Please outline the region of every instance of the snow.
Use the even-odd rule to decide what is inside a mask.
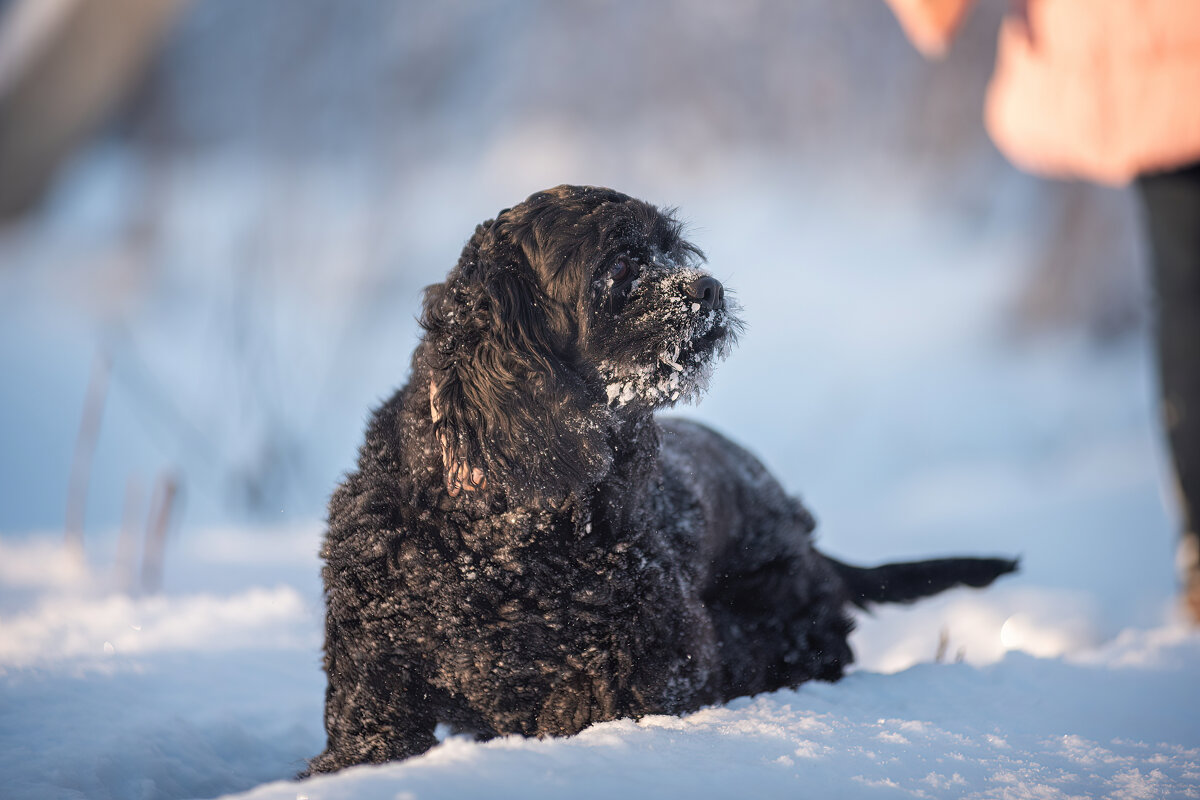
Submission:
[[[1168,732],[1154,726],[1109,724],[1102,717],[1137,719],[1145,701],[1178,690],[1181,704],[1197,698],[1183,674],[1158,685],[1161,673],[1040,664],[1032,658],[1014,658],[983,672],[960,665],[927,665],[892,677],[859,673],[834,686],[824,685],[733,702],[729,707],[704,710],[683,719],[661,717],[604,723],[567,740],[535,741],[510,738],[481,745],[450,740],[425,757],[404,764],[353,769],[335,777],[314,779],[302,785],[275,783],[242,795],[248,798],[400,797],[555,797],[606,798],[615,796],[910,797],[1184,797],[1197,786],[1199,749],[1161,741]],[[1019,697],[1033,679],[1042,687],[1047,676],[1058,691],[1045,703]],[[1094,717],[1088,729],[1102,741],[1067,732],[1081,716]],[[1095,692],[1114,699],[1092,716]]]
[[[941,662],[909,645],[921,663],[894,672],[856,636],[865,664],[838,684],[813,683],[676,718],[661,716],[599,724],[572,738],[542,741],[510,737],[482,744],[452,737],[424,756],[398,764],[362,767],[297,783],[289,779],[321,746],[322,677],[318,667],[320,613],[315,576],[318,526],[260,531],[212,531],[213,548],[198,546],[205,536],[181,544],[177,553],[195,586],[216,585],[232,566],[247,568],[243,579],[218,592],[191,590],[141,597],[109,592],[98,569],[71,563],[45,535],[2,540],[5,600],[0,621],[0,758],[7,798],[211,797],[230,793],[247,798],[543,797],[776,796],[960,798],[1194,797],[1200,794],[1200,733],[1191,710],[1200,705],[1200,636],[1176,624],[1128,630],[1107,641],[1044,657],[1027,652],[1022,638],[1001,637],[1006,650],[973,653],[979,664]],[[973,615],[1022,619],[1027,632],[1055,630],[1054,596],[961,591],[902,612],[910,627],[933,633],[939,624],[958,625]],[[265,569],[284,581],[270,589],[252,576]]]

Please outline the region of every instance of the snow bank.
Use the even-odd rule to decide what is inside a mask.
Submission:
[[[45,536],[0,539],[7,586],[0,603],[0,767],[4,798],[190,798],[241,792],[244,798],[379,798],[688,796],[841,797],[1155,798],[1200,796],[1200,728],[1190,710],[1200,707],[1200,635],[1174,625],[1128,630],[1097,645],[1081,630],[1097,622],[1071,592],[1016,586],[981,592],[955,591],[927,603],[861,618],[854,643],[865,665],[838,684],[809,684],[680,717],[656,717],[599,724],[572,738],[540,741],[512,737],[481,744],[454,737],[420,758],[296,782],[290,779],[323,745],[321,714],[324,680],[319,668],[321,612],[314,543],[319,527],[297,529],[212,531],[178,547],[190,583],[208,588],[229,580],[227,590],[187,590],[141,597],[111,591],[97,563],[65,562],[61,545]],[[950,630],[940,663],[934,663],[942,630]],[[282,581],[273,588],[257,584],[256,577]]]
[[[163,652],[203,648],[210,651],[235,650],[249,646],[266,647],[294,646],[297,642],[289,625],[300,618],[305,604],[293,588],[283,586],[272,589],[254,588],[229,597],[198,595],[179,597],[152,597],[137,601],[125,595],[111,595],[97,600],[58,598],[46,600],[31,611],[3,621],[0,631],[0,664],[19,668],[103,652],[108,655]],[[311,644],[311,635],[302,638]]]
[[[422,757],[401,764],[356,768],[333,776],[267,785],[237,797],[280,800],[334,798],[575,797],[908,797],[945,798],[1194,797],[1200,795],[1200,735],[1190,714],[1164,720],[1153,708],[1196,708],[1200,690],[1191,673],[1200,662],[1200,639],[1174,630],[1157,634],[1171,643],[1157,648],[1158,665],[1115,669],[1110,656],[1096,654],[1088,666],[1015,654],[982,671],[965,665],[923,665],[892,676],[858,672],[836,685],[812,684],[702,711],[685,718],[661,717],[599,724],[570,739],[541,741],[510,738],[482,744],[451,739]]]

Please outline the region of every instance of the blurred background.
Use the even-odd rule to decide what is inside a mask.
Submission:
[[[1024,554],[1025,581],[1067,592],[1107,626],[1156,621],[1172,588],[1170,509],[1158,487],[1165,468],[1155,420],[1137,209],[1128,191],[1030,178],[1008,165],[985,137],[980,114],[1004,2],[980,0],[946,60],[930,64],[913,50],[883,1],[753,0],[378,2],[371,0],[0,0],[0,535],[61,531],[103,565],[131,547],[169,553],[144,586],[172,583],[171,549],[222,525],[256,531],[321,520],[329,493],[353,462],[367,413],[406,379],[421,288],[442,278],[475,225],[536,190],[561,183],[603,184],[680,211],[714,271],[743,305],[749,330],[695,413],[750,447],[817,511],[824,549],[862,562],[956,550]]]

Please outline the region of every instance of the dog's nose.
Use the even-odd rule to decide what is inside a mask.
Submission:
[[[723,285],[710,275],[700,278],[685,286],[685,291],[689,298],[700,303],[702,307],[712,310],[724,309]]]

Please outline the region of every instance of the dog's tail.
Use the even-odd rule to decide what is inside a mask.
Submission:
[[[868,603],[909,603],[956,586],[985,587],[1002,575],[1016,571],[1019,561],[999,558],[950,558],[887,564],[870,568],[854,566],[826,557],[844,583],[848,601],[864,609]]]

